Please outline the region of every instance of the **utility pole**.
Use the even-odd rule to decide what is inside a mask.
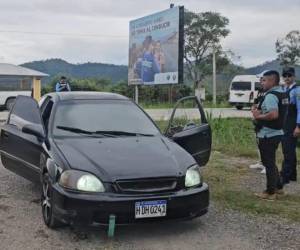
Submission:
[[[213,91],[213,104],[216,105],[216,50],[214,45],[213,47],[213,89],[212,87]]]
[[[135,101],[138,105],[139,98],[138,97],[139,93],[138,89],[138,85],[135,85]]]

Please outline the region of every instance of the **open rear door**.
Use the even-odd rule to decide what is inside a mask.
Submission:
[[[210,126],[207,121],[204,111],[198,99],[194,96],[189,96],[181,99],[177,102],[173,111],[168,125],[164,134],[182,147],[193,156],[196,161],[200,166],[204,166],[208,161],[210,156],[211,150],[211,145],[212,139]]]

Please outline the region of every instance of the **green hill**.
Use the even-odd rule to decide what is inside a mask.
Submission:
[[[62,75],[69,77],[77,78],[81,79],[92,78],[106,78],[112,81],[112,83],[116,83],[123,80],[127,81],[128,70],[127,66],[123,65],[118,65],[99,63],[94,63],[72,64],[65,61],[61,59],[49,59],[47,60],[37,61],[25,63],[20,66],[22,66],[36,70],[46,73],[51,76],[43,79],[43,84],[47,84],[49,82],[55,77]],[[231,81],[234,76],[240,74],[257,74],[265,70],[269,69],[273,69],[278,70],[281,74],[282,68],[277,60],[273,60],[254,67],[249,68],[245,68],[231,64],[226,67],[222,73],[218,74],[217,79],[217,88],[219,94],[226,94]],[[212,81],[212,77],[207,77],[203,83],[207,88],[208,92],[211,92]],[[300,79],[300,66],[297,66],[296,69],[297,78]],[[185,83],[192,86],[192,82],[185,80]]]
[[[273,61],[268,61],[260,65],[246,69],[246,73],[249,74],[258,74],[265,70],[277,70],[281,75],[282,70],[282,66],[280,64],[278,60],[271,60]],[[300,66],[297,66],[295,67],[297,79],[300,79]]]
[[[30,62],[22,64],[21,66],[40,71],[46,73],[50,75],[49,77],[43,79],[43,83],[45,84],[51,81],[55,77],[59,75],[64,75],[68,77],[72,77],[81,79],[90,78],[105,78],[109,79],[114,83],[118,82],[122,80],[127,80],[128,71],[127,66],[122,65],[118,65],[98,63],[89,63],[91,62],[80,64],[72,64],[65,61],[61,59],[49,59],[47,60]]]

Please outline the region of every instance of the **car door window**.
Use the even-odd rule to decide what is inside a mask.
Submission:
[[[46,133],[48,130],[49,121],[53,105],[53,100],[52,102],[51,97],[49,97],[49,99],[45,101],[41,107],[41,109],[42,119],[45,127]]]
[[[33,99],[31,97],[23,96],[17,96],[15,103],[12,110],[11,111],[10,116],[9,114],[8,124],[16,126],[21,129],[24,125],[31,123],[42,125],[40,114],[37,102]]]
[[[176,105],[176,106],[173,112],[168,126],[166,132],[167,135],[170,136],[174,135],[176,133],[194,128],[200,126],[205,122],[206,122],[206,119],[204,114],[202,111],[202,107],[200,110],[199,104],[196,98],[186,98],[182,100]]]

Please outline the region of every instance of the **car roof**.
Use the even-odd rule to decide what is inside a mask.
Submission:
[[[128,100],[130,99],[126,97],[118,94],[107,92],[97,92],[77,91],[71,91],[69,92],[55,92],[47,94],[47,95],[59,100],[59,101],[70,100],[95,100]]]

